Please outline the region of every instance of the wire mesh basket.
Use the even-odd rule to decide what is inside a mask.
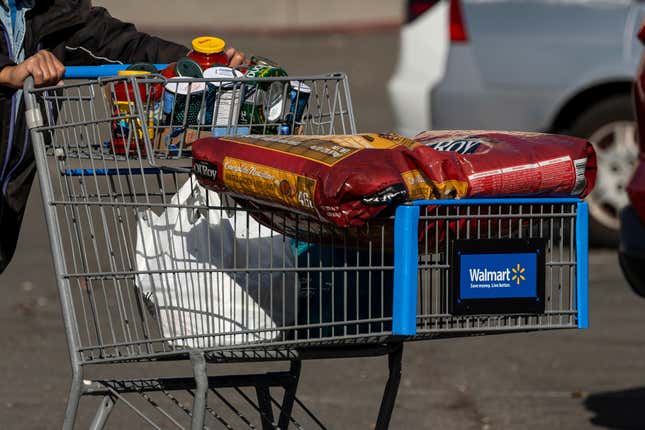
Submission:
[[[275,208],[261,214],[200,186],[190,172],[191,145],[198,138],[231,134],[347,134],[356,132],[347,78],[342,73],[322,76],[290,78],[178,79],[170,82],[158,76],[99,78],[52,88],[27,88],[27,114],[38,168],[70,352],[74,365],[185,358],[198,351],[209,361],[297,360],[301,357],[360,355],[363,347],[379,348],[410,340],[586,326],[586,205],[576,199],[516,199],[414,202],[399,207],[394,216],[383,218],[362,227],[369,236],[338,228],[331,243],[319,243],[315,224],[307,234],[289,238],[259,223],[257,219],[288,220],[298,216]],[[485,295],[483,281],[472,291],[464,286],[460,273],[473,273],[468,258],[481,259],[492,254],[497,261],[531,253],[535,258],[496,271],[497,281],[506,275],[509,294]],[[105,381],[92,391],[115,397],[119,393],[118,384]],[[515,293],[527,278],[526,266],[536,274],[531,293]],[[382,420],[388,420],[392,404],[384,407]]]

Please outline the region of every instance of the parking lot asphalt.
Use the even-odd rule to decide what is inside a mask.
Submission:
[[[566,331],[427,341],[405,346],[403,376],[391,428],[396,429],[645,429],[645,347],[645,301],[635,296],[622,278],[614,250],[595,249],[590,254],[590,330]],[[0,429],[60,429],[71,372],[63,328],[38,186],[32,192],[20,244],[12,265],[0,277],[0,352]],[[393,69],[397,46],[397,32],[268,37],[227,37],[236,47],[278,60],[292,75],[344,70],[349,76],[360,131],[388,131],[394,126],[383,85]],[[300,398],[322,417],[329,428],[373,429],[387,367],[385,357],[304,362]],[[188,374],[186,365],[157,364],[129,369],[135,375]],[[210,374],[285,367],[283,365],[209,365]],[[131,414],[114,413],[108,428],[124,429],[141,428]],[[79,420],[86,428],[94,408],[83,408]],[[165,36],[187,43],[189,34],[169,34]],[[90,400],[82,405],[97,404]]]

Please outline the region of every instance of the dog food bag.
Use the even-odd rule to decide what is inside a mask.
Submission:
[[[319,136],[239,136],[199,139],[193,146],[193,170],[202,185],[213,190],[232,194],[240,205],[251,211],[258,221],[282,233],[306,242],[330,242],[348,238],[359,243],[367,239],[389,236],[392,222],[386,219],[397,205],[405,201],[494,196],[586,196],[591,190],[595,181],[596,163],[593,148],[586,140],[563,136],[531,133],[461,131],[433,131],[420,134],[413,140],[394,134],[370,134]],[[420,230],[421,234],[444,235],[431,224]],[[444,226],[452,230],[462,229],[462,222],[454,222]]]
[[[550,134],[515,132],[459,131],[429,131],[417,135],[414,139],[421,144],[412,149],[417,164],[437,191],[437,198],[454,198],[496,196],[586,196],[591,190],[595,182],[596,168],[595,153],[590,143],[584,139]]]
[[[395,135],[359,134],[355,135],[314,136],[239,136],[201,139],[193,144],[193,169],[201,184],[213,190],[229,192],[237,196],[290,209],[307,216],[330,222],[341,227],[362,225],[391,205],[415,198],[424,198],[430,196],[425,181],[414,163],[409,147],[418,144],[412,140]]]

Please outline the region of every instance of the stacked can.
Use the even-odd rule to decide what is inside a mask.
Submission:
[[[238,120],[240,116],[241,106],[243,102],[242,84],[233,80],[244,76],[241,72],[229,67],[213,67],[204,71],[204,78],[211,80],[207,84],[205,110],[203,114],[204,120],[203,124],[211,128],[212,135],[217,136],[237,134],[250,134],[250,128],[245,125],[238,125]]]
[[[266,122],[266,117],[264,111],[264,100],[260,97],[261,95],[257,90],[257,85],[246,83],[245,85],[244,98],[240,110],[239,123],[248,127],[250,132],[258,133],[262,133],[261,129]]]
[[[272,82],[251,82],[246,84],[249,88],[242,112],[244,116],[244,120],[251,124],[258,124],[252,127],[252,132],[263,133],[281,133],[280,126],[275,124],[281,119],[284,109],[284,82],[280,81],[274,81]],[[248,78],[259,78],[282,77],[287,76],[286,71],[272,62],[271,65],[265,64],[256,64],[247,68],[244,76]],[[257,62],[259,57],[253,57]],[[267,128],[267,123],[271,124]],[[262,60],[267,62],[270,60]]]
[[[163,102],[163,124],[175,127],[185,127],[198,125],[199,116],[204,96],[205,84],[202,82],[177,82],[171,77],[165,87]],[[193,78],[202,78],[203,74],[200,66],[194,61],[188,58],[182,58],[175,64],[171,66],[176,77]]]

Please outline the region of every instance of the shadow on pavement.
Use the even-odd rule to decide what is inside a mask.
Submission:
[[[595,416],[591,419],[591,423],[597,426],[601,426],[621,430],[633,430],[645,428],[645,387],[611,392],[603,392],[589,395],[585,402],[585,407],[590,411],[594,412]]]

